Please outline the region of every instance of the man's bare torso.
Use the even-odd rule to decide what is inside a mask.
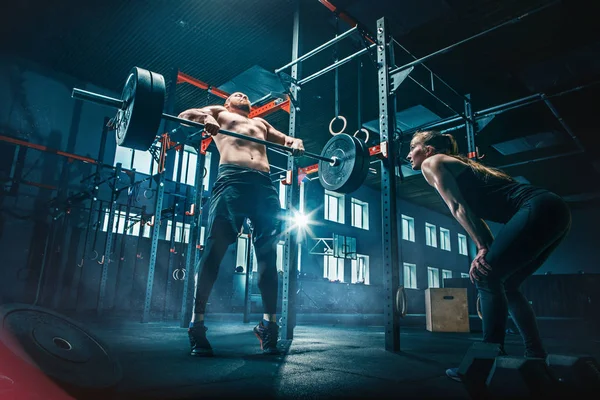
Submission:
[[[233,164],[250,168],[266,172],[270,171],[268,158],[266,152],[266,147],[260,144],[229,136],[223,134],[219,134],[213,137],[220,155],[220,164]],[[267,141],[267,129],[264,123],[256,119],[251,119],[238,114],[224,110],[219,112],[217,120],[222,129],[231,131],[236,133],[253,137]]]

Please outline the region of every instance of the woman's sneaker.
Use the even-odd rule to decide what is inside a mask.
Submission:
[[[462,381],[460,376],[458,372],[459,368],[450,368],[446,370],[446,375],[450,378],[456,381],[460,382]]]
[[[206,337],[206,332],[208,329],[203,325],[198,326],[193,326],[188,328],[188,336],[190,341],[191,349],[191,355],[195,356],[199,356],[208,357],[213,356],[213,351],[211,346]]]
[[[273,322],[269,323],[267,328],[261,320],[258,325],[254,327],[253,331],[259,340],[261,345],[261,348],[264,354],[279,354],[279,350],[277,348],[278,333],[279,329],[277,323]]]

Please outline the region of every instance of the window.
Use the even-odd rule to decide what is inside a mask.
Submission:
[[[280,205],[281,209],[286,209],[287,191],[287,185],[283,185],[283,180],[279,180],[279,197]]]
[[[368,203],[352,198],[351,201],[352,213],[352,217],[351,226],[367,230],[369,229],[369,218]]]
[[[367,285],[369,284],[369,256],[365,255],[361,255],[357,254],[357,259],[351,261],[352,267],[352,272],[351,283],[363,283]]]
[[[416,270],[416,264],[405,263],[403,264],[404,280],[404,287],[407,288],[416,289],[417,287]]]
[[[247,269],[247,256],[248,246],[249,242],[247,234],[241,234],[238,238],[237,243],[236,266],[240,266],[244,268],[244,273]],[[252,271],[255,272],[257,271],[257,261],[255,252],[253,252],[252,267]]]
[[[426,245],[429,246],[433,247],[437,247],[437,243],[436,226],[428,223],[426,223],[425,232],[426,230]]]
[[[277,271],[283,271],[284,263],[284,248],[285,242],[283,241],[279,241],[277,245],[276,254],[276,261]]]
[[[301,243],[298,243],[298,265],[297,267],[298,271],[301,271],[301,260],[302,248]]]
[[[139,214],[130,213],[127,221],[125,217],[127,212],[123,211],[115,210],[115,215],[113,221],[113,226],[112,233],[125,233],[134,236],[138,236],[142,225]],[[107,232],[109,216],[109,209],[105,209],[103,220],[103,225],[101,229],[102,231]],[[143,223],[143,237],[147,238],[151,238],[151,227]]]
[[[468,255],[467,246],[467,239],[465,235],[459,233],[458,236],[458,246],[459,254],[464,255]]]
[[[428,287],[431,288],[438,288],[440,287],[439,276],[439,272],[438,268],[428,267]]]
[[[451,279],[452,277],[452,271],[443,269],[442,272],[442,287],[445,287],[444,280],[447,279]]]
[[[469,278],[469,274],[467,273],[461,273],[461,278]]]
[[[123,168],[130,169],[135,168],[137,172],[148,175],[157,173],[158,165],[154,160],[150,151],[135,150],[117,145],[116,148],[114,162],[114,167],[118,163],[122,164]]]
[[[332,192],[325,190],[324,218],[327,220],[344,224],[345,220],[344,215],[344,196],[340,194]]]
[[[402,215],[402,237],[403,239],[408,241],[415,242],[414,219],[414,218],[408,216]]]
[[[299,195],[299,209],[300,213],[304,214],[305,209],[304,190],[304,183],[303,180],[300,184]]]
[[[337,281],[344,282],[344,258],[337,258],[330,255],[324,255],[324,277],[332,281]]]
[[[192,147],[186,146],[184,152],[175,151],[175,157],[174,168],[172,177],[173,181],[177,181],[177,176],[179,164],[179,158],[182,154],[183,159],[182,164],[182,168],[180,180],[181,183],[193,186],[195,185],[196,174],[196,170],[198,155]],[[207,151],[205,155],[205,163],[204,165],[205,169],[203,181],[203,190],[207,191],[209,187],[211,160],[212,157],[211,152]]]
[[[177,242],[189,243],[190,233],[190,224],[184,224],[181,222],[176,222],[175,229],[174,237],[174,241]],[[165,239],[170,241],[172,232],[172,221],[168,219],[165,234]],[[204,227],[201,228],[203,231]]]
[[[450,231],[448,229],[442,228],[440,226],[440,247],[442,250],[451,251],[450,235]]]

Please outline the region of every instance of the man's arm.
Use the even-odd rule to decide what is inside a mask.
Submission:
[[[267,131],[266,140],[270,142],[280,144],[291,148],[295,150],[293,155],[300,155],[304,152],[303,141],[300,139],[289,136],[281,132],[276,129],[264,119],[256,117],[255,119],[261,121],[265,126]]]
[[[221,106],[207,106],[209,107],[189,109],[179,114],[179,118],[185,119],[196,122],[201,123],[205,125],[205,130],[212,135],[216,135],[219,131],[220,127],[217,121],[218,117],[221,112],[227,111],[225,107]]]
[[[489,228],[485,222],[471,211],[461,194],[455,179],[449,171],[441,157],[434,156],[425,160],[422,165],[422,171],[424,176],[428,183],[436,189],[443,199],[454,217],[467,232],[476,245],[478,250],[483,249],[487,249],[493,241],[493,237]]]

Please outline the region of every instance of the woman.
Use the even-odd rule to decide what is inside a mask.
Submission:
[[[467,232],[477,247],[477,253],[471,264],[469,275],[471,280],[476,286],[480,295],[484,342],[499,344],[503,350],[508,311],[519,329],[525,345],[525,357],[545,358],[547,354],[542,343],[532,307],[519,289],[523,281],[537,270],[564,238],[570,229],[571,217],[569,208],[559,196],[546,190],[518,182],[502,171],[488,167],[459,155],[455,139],[451,135],[433,131],[424,131],[415,133],[411,142],[410,151],[407,157],[415,170],[421,170],[427,182],[437,190],[455,218]],[[505,224],[495,240],[484,220]],[[451,378],[459,380],[457,369],[451,369],[446,372]]]

